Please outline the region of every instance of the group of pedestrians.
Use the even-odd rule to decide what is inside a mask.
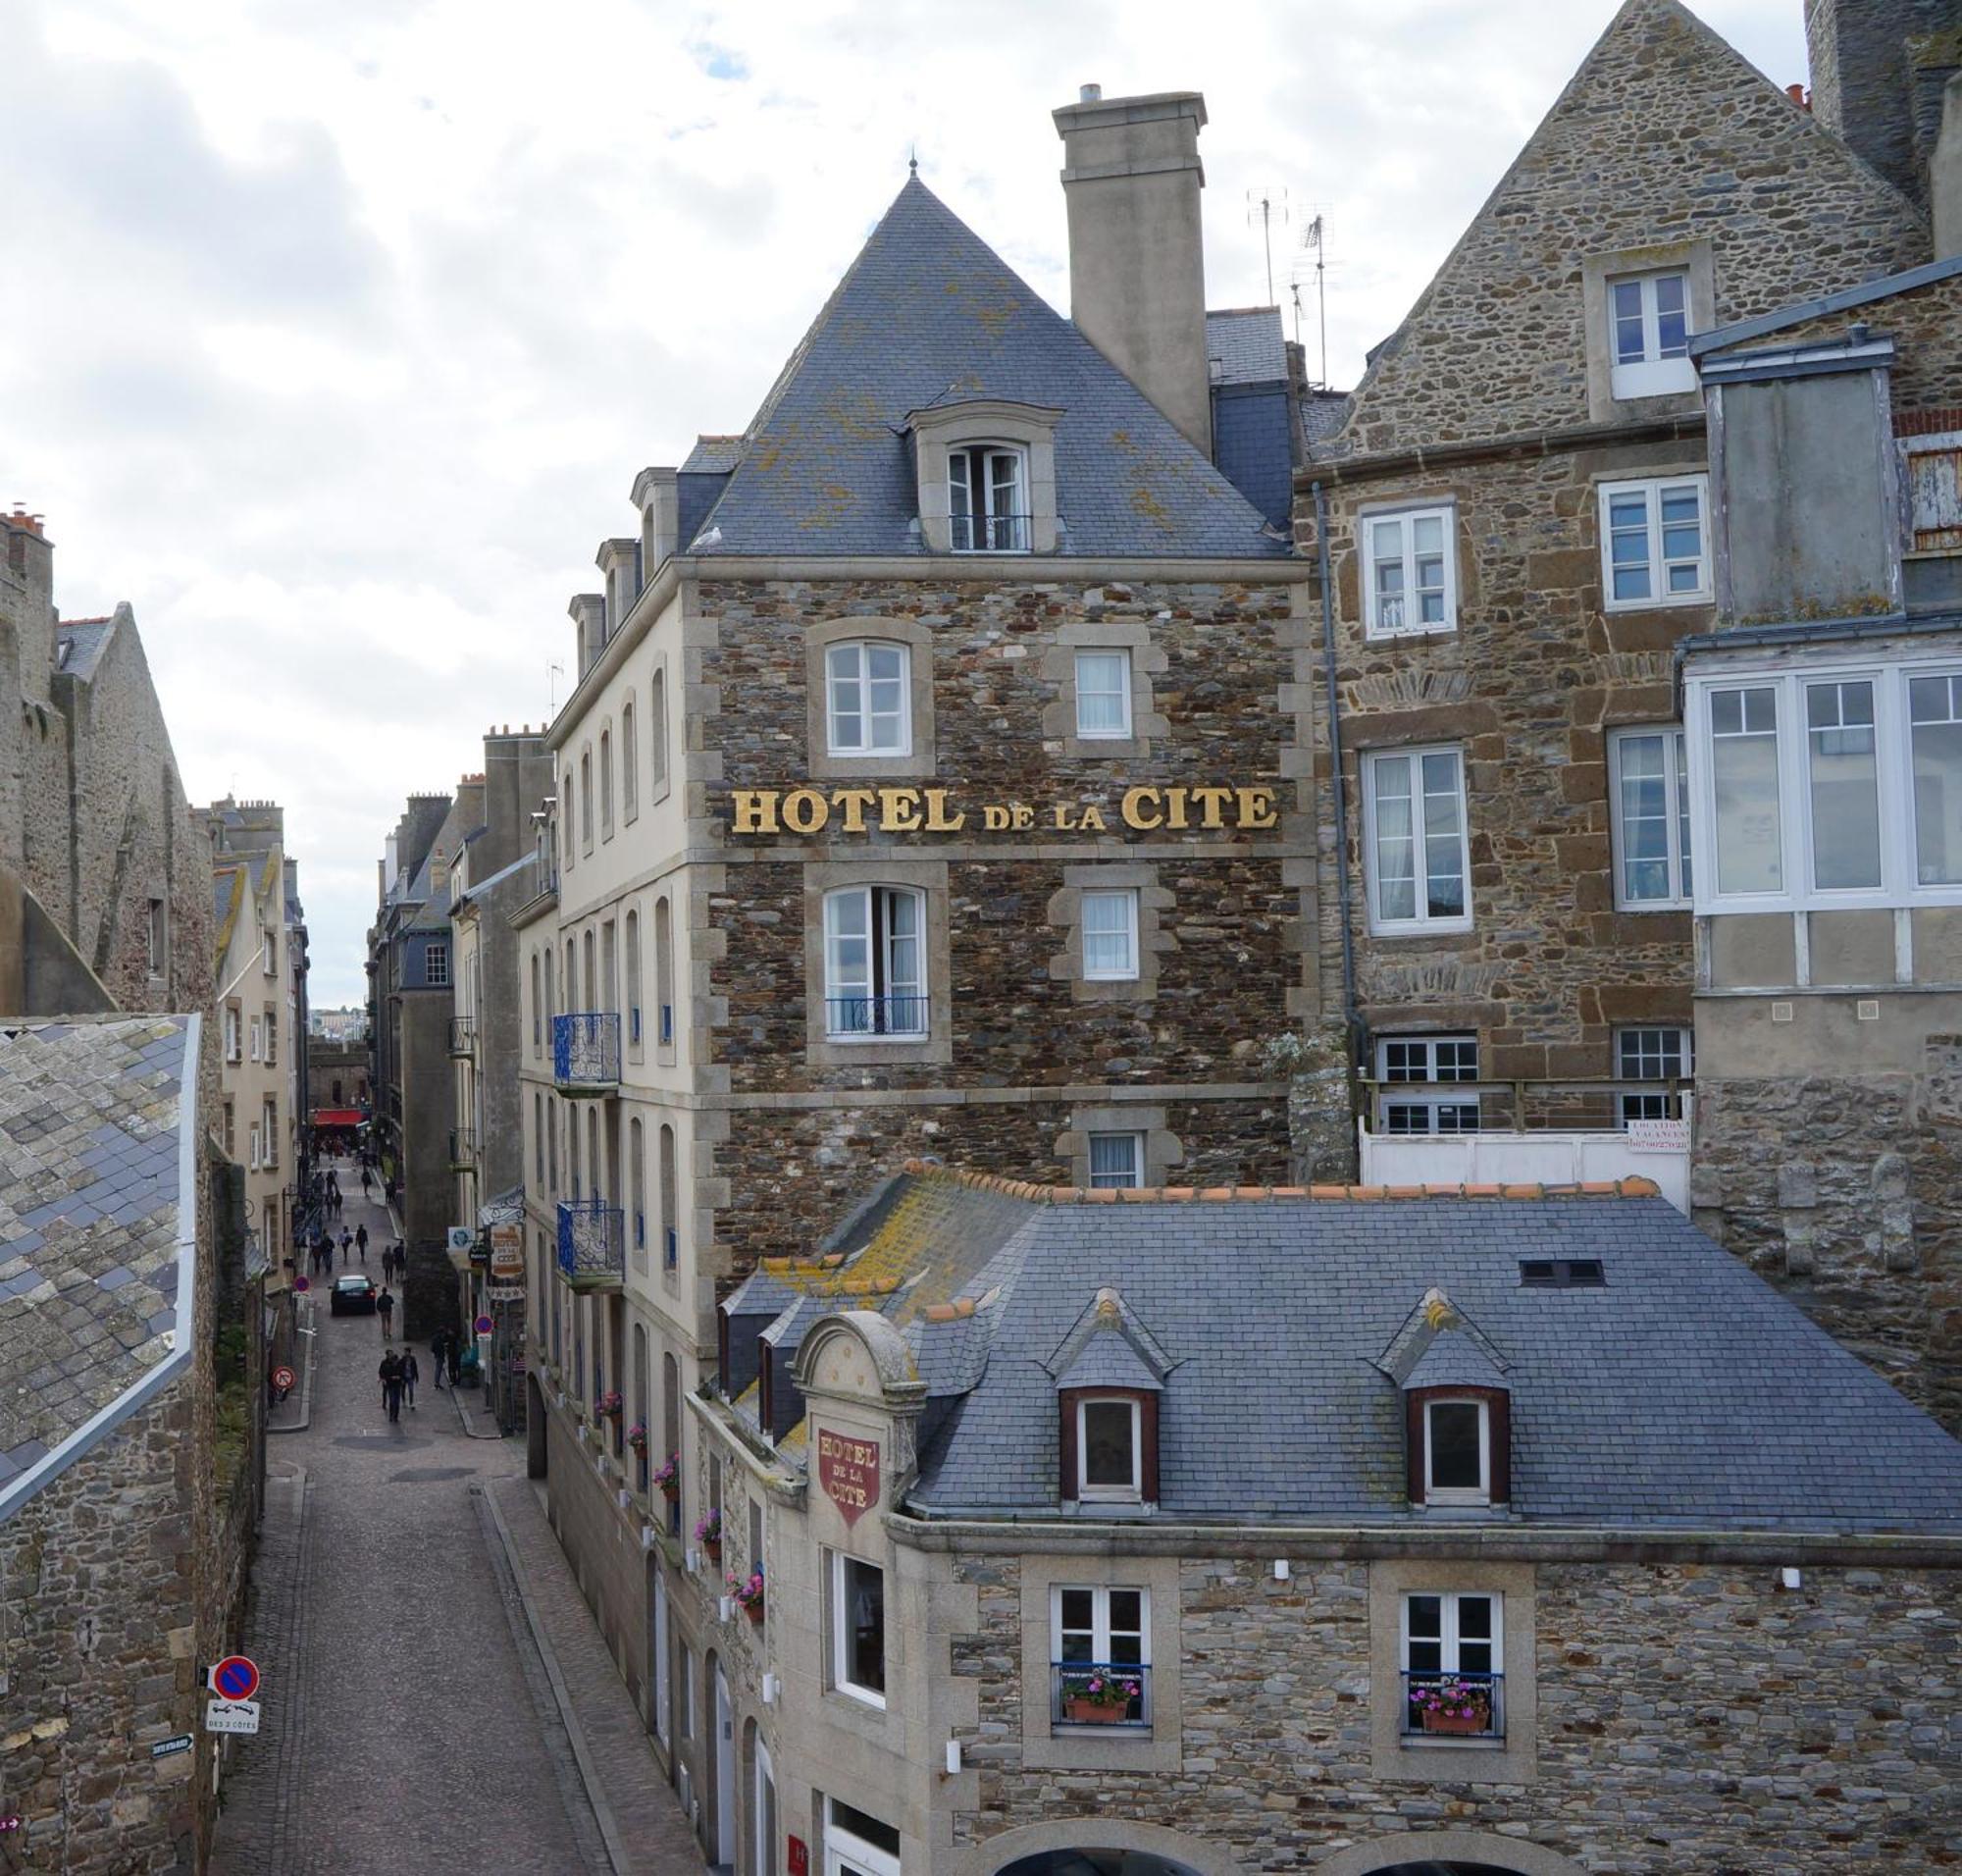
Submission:
[[[391,1350],[384,1356],[378,1371],[386,1411],[390,1422],[397,1422],[404,1399],[412,1412],[415,1408],[415,1390],[421,1375],[414,1349],[405,1349],[399,1354]]]

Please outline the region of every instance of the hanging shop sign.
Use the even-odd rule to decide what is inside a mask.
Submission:
[[[1279,827],[1278,789],[1272,786],[1194,785],[1190,786],[1138,786],[1125,790],[1114,806],[1078,800],[1047,803],[971,801],[955,789],[906,786],[730,790],[730,829],[732,837],[808,836],[820,833],[1108,832],[1114,826],[1141,833],[1271,830]]]
[[[523,1280],[525,1267],[522,1225],[507,1224],[491,1225],[490,1232],[490,1273],[494,1279]]]

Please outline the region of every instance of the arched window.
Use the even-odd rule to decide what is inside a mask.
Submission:
[[[650,765],[653,786],[657,789],[667,780],[668,747],[665,671],[658,668],[653,674],[650,689],[649,732]]]
[[[582,754],[580,765],[580,818],[583,829],[583,851],[591,852],[594,840],[594,798],[592,757],[590,752]]]
[[[535,947],[530,958],[531,1039],[534,1058],[542,1055],[542,1045],[543,1014],[542,998],[542,978],[540,953]]]
[[[644,1325],[637,1323],[634,1328],[633,1423],[644,1430],[647,1429],[649,1410],[649,1358],[647,1334]],[[645,1495],[649,1487],[650,1463],[645,1437],[637,1455],[637,1489]]]
[[[613,777],[610,730],[602,730],[599,741],[598,752],[600,812],[601,835],[603,839],[611,839],[614,829],[613,793]]]
[[[638,1060],[643,1042],[642,995],[642,950],[638,912],[630,909],[625,919],[626,975],[626,1026],[628,1047]]]
[[[654,913],[657,1012],[656,1016],[657,1044],[663,1049],[671,1048],[675,1040],[675,1019],[670,902],[665,895],[656,900]]]
[[[678,1536],[682,1525],[681,1404],[679,1368],[673,1353],[664,1352],[662,1359],[662,1410],[661,1452],[664,1460],[673,1459],[675,1466],[675,1493],[668,1501],[668,1520],[670,1532]]]
[[[545,1176],[546,1134],[542,1094],[535,1091],[533,1119],[534,1152],[533,1160],[535,1179],[542,1188],[544,1184]]]
[[[630,1219],[629,1225],[637,1269],[645,1271],[646,1267],[645,1175],[644,1126],[638,1117],[630,1120],[628,1158]]]
[[[1030,519],[1026,451],[1019,446],[1000,443],[976,443],[948,452],[951,543],[955,552],[1028,552],[1030,547]]]
[[[638,814],[638,764],[636,708],[631,697],[623,705],[621,719],[621,798],[623,818],[631,822]]]
[[[663,1263],[664,1269],[673,1270],[678,1267],[678,1203],[674,1131],[671,1125],[662,1122],[658,1134],[658,1191]]]
[[[920,891],[903,887],[862,886],[840,889],[825,896],[824,908],[826,1033],[834,1039],[880,1036],[919,1037],[928,1033],[928,1005],[925,951],[925,897]]]
[[[595,940],[594,932],[590,928],[583,934],[583,985],[586,1010],[596,1012],[603,1008],[601,986],[595,964]]]

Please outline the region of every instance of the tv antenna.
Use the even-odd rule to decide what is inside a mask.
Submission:
[[[549,700],[547,723],[556,713],[556,681],[564,676],[565,667],[562,661],[548,660],[547,666],[548,696]]]
[[[1247,225],[1252,226],[1258,216],[1263,234],[1266,273],[1267,304],[1276,304],[1273,287],[1271,237],[1274,225],[1285,227],[1291,218],[1286,188],[1276,190],[1263,185],[1247,190]]]
[[[1313,218],[1303,226],[1298,248],[1304,254],[1313,253],[1313,278],[1317,301],[1320,363],[1319,386],[1325,389],[1328,385],[1325,300],[1326,235],[1324,213],[1317,209]],[[1295,319],[1295,339],[1298,344],[1301,339],[1303,262],[1298,260],[1290,282]]]

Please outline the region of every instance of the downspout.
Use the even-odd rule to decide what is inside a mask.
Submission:
[[[1347,854],[1346,789],[1344,776],[1334,629],[1333,599],[1328,547],[1328,508],[1324,486],[1318,479],[1313,485],[1316,514],[1317,572],[1321,597],[1324,671],[1331,764],[1332,795],[1336,834],[1336,859],[1342,960],[1344,1026],[1349,1046],[1352,1088],[1361,1029],[1357,1001],[1350,875]]]

